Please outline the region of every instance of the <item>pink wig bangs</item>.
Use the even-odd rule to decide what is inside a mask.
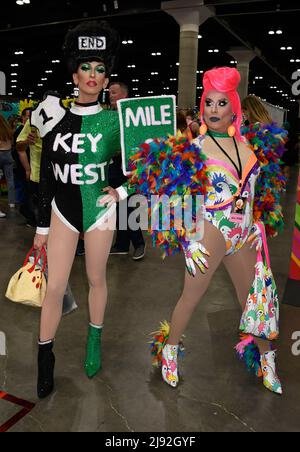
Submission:
[[[220,68],[215,68],[206,72],[204,75],[203,81],[204,91],[201,99],[200,110],[202,123],[204,123],[204,115],[205,101],[209,91],[217,91],[221,93],[225,93],[231,102],[233,114],[237,117],[233,123],[236,129],[236,138],[240,141],[244,141],[241,135],[242,114],[241,101],[237,89],[240,83],[241,79],[240,73],[234,68],[222,67]]]

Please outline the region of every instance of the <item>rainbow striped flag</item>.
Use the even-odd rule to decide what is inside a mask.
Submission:
[[[289,279],[300,281],[300,176],[299,174],[297,193],[296,219],[295,222],[294,237],[293,241],[291,261],[290,272]]]

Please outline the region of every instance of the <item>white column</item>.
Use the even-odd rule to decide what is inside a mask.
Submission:
[[[180,109],[188,109],[193,108],[196,104],[197,71],[198,63],[198,42],[199,26],[215,14],[213,9],[206,7],[203,0],[185,0],[184,2],[180,0],[176,0],[162,3],[162,9],[174,18],[180,26],[179,80],[178,87],[179,92],[178,105]]]
[[[248,96],[249,90],[249,75],[250,63],[256,56],[255,52],[243,47],[235,47],[230,49],[227,53],[234,57],[237,62],[237,68],[240,73],[241,77],[241,82],[239,88],[239,94],[242,100]]]

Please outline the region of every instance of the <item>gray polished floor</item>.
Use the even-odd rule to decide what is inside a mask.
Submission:
[[[109,303],[107,311],[103,341],[103,371],[91,381],[86,378],[82,369],[88,320],[87,307],[87,287],[83,257],[76,258],[70,282],[79,307],[77,311],[63,318],[55,345],[56,361],[56,390],[46,401],[36,401],[36,360],[39,314],[37,309],[16,305],[6,300],[4,294],[9,278],[20,266],[31,244],[33,231],[24,226],[18,214],[11,213],[6,220],[0,220],[0,330],[6,335],[6,356],[0,356],[0,389],[13,395],[36,403],[35,409],[10,430],[16,432],[62,431],[75,432],[101,431],[106,432],[212,432],[219,431],[234,432],[300,431],[300,357],[292,354],[292,334],[300,329],[300,308],[282,305],[281,316],[282,320],[278,362],[285,395],[281,398],[268,392],[244,367],[236,358],[233,348],[237,340],[237,329],[240,312],[232,285],[224,269],[219,270],[209,290],[193,317],[186,334],[186,356],[181,366],[183,381],[175,391],[162,382],[159,373],[152,371],[148,349],[148,333],[156,329],[160,320],[168,319],[182,289],[184,263],[181,257],[170,258],[162,263],[157,250],[152,249],[149,241],[147,255],[143,261],[135,262],[129,257],[110,256],[108,268]],[[288,274],[295,209],[297,170],[294,169],[285,202],[287,226],[284,234],[270,242],[273,269],[282,295]],[[15,407],[0,399],[0,425],[15,413]]]

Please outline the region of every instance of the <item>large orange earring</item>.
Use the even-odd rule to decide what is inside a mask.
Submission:
[[[234,125],[230,125],[232,126],[229,126],[228,130],[228,134],[230,137],[234,137],[236,134],[236,129]]]
[[[200,135],[206,135],[206,134],[208,130],[207,125],[204,123],[203,122],[200,128]]]

